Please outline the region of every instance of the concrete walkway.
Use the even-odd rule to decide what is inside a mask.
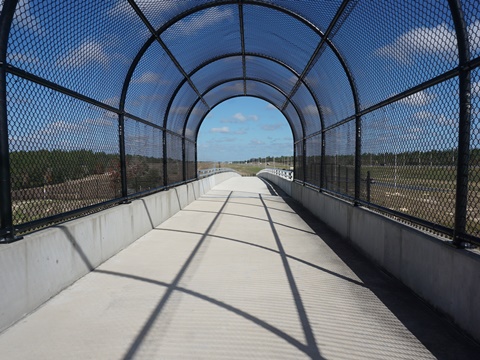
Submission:
[[[0,335],[0,359],[255,359],[471,359],[478,358],[480,349],[423,304],[410,293],[376,268],[288,199],[279,196],[261,180],[256,178],[234,178],[223,183],[58,295],[35,312]]]

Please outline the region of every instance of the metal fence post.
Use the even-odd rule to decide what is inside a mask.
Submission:
[[[366,192],[367,202],[370,203],[371,197],[371,180],[370,171],[367,171],[366,186]]]
[[[322,131],[321,136],[321,151],[320,178],[320,182],[319,186],[322,190],[325,186],[325,147],[326,149],[325,142],[325,131]]]
[[[303,184],[305,185],[307,177],[307,157],[306,140],[304,137],[302,141],[303,157],[302,161],[303,171]]]
[[[356,134],[355,147],[355,174],[354,176],[355,182],[354,202],[356,206],[361,196],[361,118],[357,113],[355,120],[355,125],[356,129],[355,136]]]
[[[128,196],[127,173],[126,155],[125,144],[125,120],[124,115],[122,112],[119,116],[119,140],[120,160],[121,182],[121,195],[124,199]]]
[[[182,167],[183,171],[182,178],[184,182],[187,180],[187,173],[186,154],[186,142],[184,136],[182,139]]]
[[[7,49],[10,30],[18,0],[6,0],[3,6],[0,18],[0,200],[0,242],[10,242],[15,240],[13,221],[13,213],[11,191],[10,164],[7,105],[6,66]]]
[[[168,184],[168,178],[167,171],[168,173],[167,151],[167,133],[164,129],[163,131],[163,156],[163,166],[164,186],[166,187]]]
[[[470,58],[470,53],[467,28],[460,0],[448,0],[456,31],[458,47],[459,65],[459,129],[458,146],[457,169],[457,178],[454,233],[453,245],[458,246],[462,245],[461,236],[466,233],[466,228],[468,197],[468,185],[470,146],[471,105],[471,77],[470,70],[465,66]]]
[[[349,179],[348,166],[346,166],[345,171],[346,172],[345,175],[345,191],[348,196],[349,189],[349,186],[348,185]]]

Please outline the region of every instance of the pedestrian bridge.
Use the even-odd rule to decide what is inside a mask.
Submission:
[[[275,0],[115,0],[95,1],[5,0],[0,2],[0,327],[0,358],[131,358],[135,357],[204,358],[260,357],[277,358],[477,358],[478,348],[468,337],[480,342],[480,285],[480,147],[480,1],[474,0],[405,1],[333,0],[303,1]],[[258,97],[282,113],[292,133],[293,172],[266,171],[253,178],[240,179],[235,173],[214,171],[201,175],[197,153],[199,129],[217,105],[239,96]]]
[[[5,359],[129,359],[133,358],[192,359],[242,359],[249,358],[282,359],[471,359],[478,357],[480,347],[461,333],[398,282],[383,272],[322,224],[279,188],[256,177],[232,177],[213,188],[98,267],[0,335],[0,352]],[[80,240],[73,248],[85,268],[94,268],[94,262]]]

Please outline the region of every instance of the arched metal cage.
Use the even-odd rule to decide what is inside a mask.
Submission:
[[[382,1],[352,0],[298,1],[276,0],[116,0],[96,1],[4,0],[1,7],[0,28],[0,197],[0,236],[8,242],[17,234],[197,178],[196,149],[198,130],[210,110],[227,99],[239,96],[252,96],[266,100],[282,112],[288,121],[294,138],[295,180],[350,201],[451,237],[457,245],[463,242],[480,242],[480,124],[479,119],[480,69],[480,3],[475,0]]]

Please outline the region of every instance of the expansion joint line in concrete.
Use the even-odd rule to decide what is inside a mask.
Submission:
[[[311,326],[296,283],[292,271],[288,262],[287,255],[284,249],[270,213],[266,204],[261,194],[259,194],[260,201],[261,201],[265,210],[271,229],[277,245],[282,262],[297,309],[298,314],[305,336],[307,343],[306,353],[313,359],[323,359],[316,343],[314,334]]]
[[[224,203],[206,230],[174,279],[169,285],[165,293],[155,308],[140,332],[135,339],[123,359],[132,359],[142,344],[155,322],[174,292],[179,286],[181,280],[205,241],[216,222],[219,218],[227,204],[233,192],[231,190]]]

